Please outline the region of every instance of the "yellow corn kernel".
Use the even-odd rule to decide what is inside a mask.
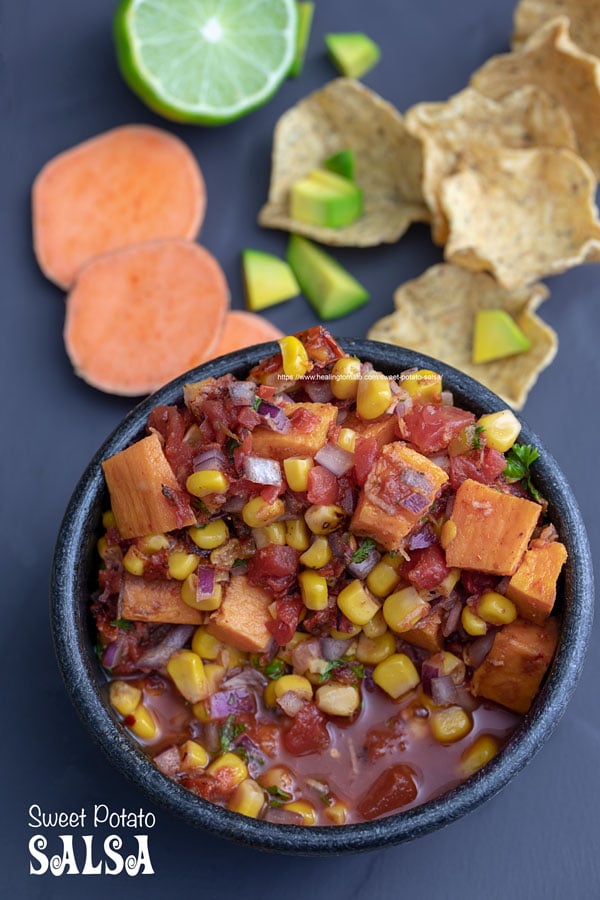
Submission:
[[[313,687],[309,680],[303,676],[291,674],[284,675],[272,682],[273,686],[273,694],[275,699],[278,699],[290,690],[307,700],[311,700],[313,695]]]
[[[210,708],[208,701],[204,700],[192,705],[192,711],[194,716],[200,721],[206,723],[211,721]]]
[[[356,636],[360,634],[363,628],[359,625],[352,624],[350,630],[344,631],[339,630],[335,628],[331,628],[330,633],[330,637],[340,640],[347,640]]]
[[[274,544],[282,546],[286,544],[286,527],[284,522],[275,522],[257,529],[253,529],[253,533],[257,547],[264,546],[270,544]]]
[[[446,549],[456,536],[457,532],[457,528],[456,523],[451,519],[449,519],[443,524],[440,535],[440,543],[442,548]]]
[[[184,581],[197,569],[199,562],[199,558],[196,554],[179,551],[174,551],[169,555],[168,562],[168,572],[170,577],[176,580]]]
[[[169,540],[165,534],[160,533],[146,536],[137,540],[136,544],[142,553],[149,555],[159,552],[160,550],[167,549],[169,545]]]
[[[435,740],[441,743],[453,743],[460,740],[466,736],[472,728],[472,720],[469,714],[460,706],[450,706],[443,709],[437,709],[430,714],[429,721],[431,732]]]
[[[229,531],[225,522],[221,519],[210,522],[203,526],[193,526],[188,529],[188,533],[193,542],[200,548],[212,550],[224,544],[229,538]]]
[[[188,492],[194,496],[201,498],[211,494],[221,494],[226,492],[228,487],[228,480],[225,474],[219,470],[202,470],[193,473],[186,479],[186,488]]]
[[[284,474],[289,488],[295,492],[305,492],[308,487],[308,475],[314,464],[313,458],[308,457],[289,457],[283,461]]]
[[[325,811],[325,816],[336,825],[344,825],[347,819],[348,808],[342,801],[336,801],[330,806],[326,807]]]
[[[387,597],[396,587],[400,582],[401,579],[396,570],[384,557],[378,562],[375,565],[368,574],[366,580],[366,584],[370,591],[378,597],[381,598]]]
[[[181,762],[182,768],[186,770],[201,768],[206,768],[210,759],[208,752],[202,745],[195,741],[191,740],[187,740],[180,746]]]
[[[466,668],[463,660],[454,654],[448,651],[440,651],[432,656],[429,661],[438,666],[442,675],[450,675],[456,685],[461,684],[465,680]]]
[[[116,520],[113,512],[110,508],[103,513],[102,518],[102,524],[105,529],[112,527],[116,527]]]
[[[435,402],[440,396],[442,392],[442,379],[441,375],[431,370],[423,369],[416,370],[418,371],[408,373],[402,378],[401,385],[411,397],[416,398],[422,402]]]
[[[286,543],[291,547],[301,552],[307,549],[310,544],[310,534],[304,518],[294,518],[285,521],[286,534]]]
[[[436,595],[449,596],[452,591],[455,587],[460,578],[461,572],[460,568],[451,568],[445,578],[434,589]]]
[[[335,530],[339,527],[346,517],[344,510],[340,507],[335,505],[324,505],[316,504],[309,507],[306,511],[304,515],[306,523],[312,533],[320,535],[327,534]]]
[[[284,514],[285,510],[285,506],[284,501],[280,498],[276,499],[273,503],[267,503],[262,497],[258,496],[248,501],[242,509],[242,517],[246,525],[252,528],[256,528],[268,525],[274,522]]]
[[[204,671],[206,679],[207,688],[207,692],[209,696],[219,690],[223,679],[227,670],[224,665],[209,662],[204,665]]]
[[[316,569],[322,568],[331,560],[332,554],[330,546],[326,537],[321,535],[316,537],[312,542],[310,546],[300,557],[300,562],[304,565],[311,568]]]
[[[521,430],[521,424],[511,410],[507,409],[497,412],[484,415],[479,418],[478,425],[484,429],[487,446],[504,453],[510,449],[514,444]]]
[[[264,805],[265,799],[264,791],[257,782],[252,779],[248,778],[239,784],[230,800],[228,804],[228,809],[234,812],[253,818],[258,817]]]
[[[357,394],[359,381],[361,373],[361,363],[359,359],[355,357],[345,357],[337,360],[332,369],[331,378],[331,389],[333,396],[339,399],[354,399]]]
[[[383,608],[383,616],[388,626],[396,633],[402,633],[409,630],[422,618],[429,612],[429,605],[419,594],[412,585],[390,594],[384,601]]]
[[[337,600],[337,604],[339,608],[343,613],[354,625],[362,627],[371,620],[380,608],[380,604],[365,588],[359,579],[356,579],[340,591]]]
[[[315,808],[308,801],[302,800],[296,800],[282,805],[282,809],[288,810],[292,812],[299,813],[302,817],[304,827],[305,826],[311,826],[316,824],[317,820]]]
[[[487,623],[468,606],[466,604],[463,608],[461,615],[461,623],[463,628],[466,633],[472,636],[480,636],[486,634],[487,630]]]
[[[260,774],[259,779],[261,785],[266,788],[275,787],[281,791],[291,795],[294,793],[295,779],[293,772],[286,765],[275,765]]]
[[[194,633],[191,646],[193,651],[204,660],[216,660],[223,646],[223,644],[203,627],[201,625]]]
[[[356,401],[356,411],[359,417],[366,420],[375,419],[384,414],[392,402],[393,397],[388,377],[380,372],[371,371],[365,375],[359,380]]]
[[[371,638],[364,633],[360,635],[356,652],[356,656],[359,661],[371,665],[376,665],[394,653],[396,648],[395,640],[393,634],[387,629],[382,635]]]
[[[135,546],[131,545],[128,549],[123,558],[123,566],[128,573],[132,575],[139,576],[143,575],[145,567],[145,559],[140,555]]]
[[[152,715],[147,707],[141,702],[131,715],[134,720],[130,725],[129,721],[126,726],[138,737],[143,740],[151,740],[156,736],[158,729],[157,725]]]
[[[227,770],[230,778],[229,783],[232,786],[242,783],[248,776],[248,771],[245,762],[238,756],[231,752],[227,752],[216,758],[208,767],[207,772],[211,775],[215,775],[223,770]]]
[[[300,588],[302,599],[307,609],[314,610],[322,610],[327,608],[328,602],[328,588],[326,579],[322,576],[315,572],[310,570],[303,570],[298,576],[298,580]]]
[[[478,616],[486,622],[493,625],[504,625],[509,624],[515,620],[517,616],[517,611],[513,602],[503,595],[493,591],[487,591],[482,594],[477,603],[476,609]]]
[[[265,706],[272,709],[276,707],[276,700],[275,689],[276,679],[268,683],[265,687],[263,693],[263,699]]]
[[[182,649],[172,654],[166,666],[168,674],[183,697],[189,702],[193,704],[198,702],[206,697],[208,692],[206,677],[202,660],[197,654],[190,650]]]
[[[223,666],[227,669],[235,668],[235,667],[243,665],[247,658],[247,654],[237,648],[225,644],[221,652],[220,661]]]
[[[292,379],[300,379],[310,370],[312,366],[305,347],[299,339],[293,335],[284,337],[278,341],[282,357],[282,366],[284,375]]]
[[[376,666],[373,671],[373,681],[395,700],[416,687],[420,680],[419,675],[414,665],[408,656],[402,653],[395,653]]]
[[[105,536],[101,536],[98,540],[96,546],[97,552],[101,559],[105,559],[108,549],[108,544]]]
[[[120,680],[110,682],[109,693],[109,700],[114,709],[122,715],[125,716],[132,714],[140,703],[142,699],[142,692],[139,688],[128,682]]]
[[[350,717],[356,712],[360,705],[360,694],[356,686],[348,684],[343,684],[335,681],[331,681],[319,687],[316,692],[316,703],[318,708],[325,714],[346,717]]]
[[[496,756],[499,750],[499,743],[494,736],[487,734],[482,734],[462,753],[460,761],[460,770],[463,777],[468,777],[480,769],[492,759]]]
[[[357,433],[352,428],[345,427],[340,430],[337,443],[341,448],[350,453],[354,453],[356,444]]]
[[[222,600],[222,584],[215,581],[213,593],[210,597],[203,600],[199,600],[196,593],[197,583],[197,575],[192,573],[182,582],[181,593],[182,600],[189,606],[200,611],[214,611],[220,607]]]
[[[363,626],[363,631],[366,637],[372,639],[379,637],[387,631],[387,625],[383,617],[383,610],[380,608],[373,618]]]

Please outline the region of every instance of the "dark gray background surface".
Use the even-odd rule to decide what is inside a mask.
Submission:
[[[61,344],[64,296],[40,274],[31,251],[29,193],[34,175],[52,155],[98,132],[128,122],[149,122],[169,128],[187,141],[202,165],[208,188],[208,212],[201,240],[222,262],[230,283],[234,307],[242,307],[240,250],[248,246],[283,254],[285,235],[258,229],[254,220],[267,191],[272,127],[285,108],[335,75],[324,55],[322,37],[328,31],[364,30],[382,45],[383,59],[364,80],[402,110],[421,100],[442,100],[465,85],[471,72],[492,54],[508,49],[512,0],[406,0],[330,0],[318,3],[307,62],[301,79],[286,82],[273,102],[240,122],[216,130],[174,126],[155,117],[129,92],[117,73],[111,39],[112,0],[13,0],[0,4],[2,155],[0,216],[3,410],[0,449],[2,468],[2,625],[0,632],[2,687],[0,890],[10,898],[126,898],[201,897],[211,900],[274,898],[385,898],[398,896],[436,900],[571,898],[586,900],[600,896],[599,831],[600,772],[599,648],[593,640],[579,687],[555,734],[533,761],[502,793],[467,818],[414,843],[354,857],[322,859],[285,858],[253,852],[192,829],[146,801],[116,771],[84,731],[66,697],[53,654],[47,610],[48,578],[54,539],[67,501],[90,456],[134,402],[96,392],[74,376]],[[551,295],[541,314],[560,334],[560,353],[530,395],[524,414],[568,476],[581,505],[593,549],[599,547],[598,503],[600,268],[589,265],[547,280]],[[28,840],[37,829],[29,828],[28,807],[37,803],[45,811],[91,810],[97,802],[115,809],[154,811],[158,824],[149,834],[154,877],[29,876]],[[340,251],[338,257],[372,290],[372,303],[334,326],[338,335],[362,337],[373,320],[391,310],[393,288],[442,258],[425,226],[413,227],[398,245],[359,251]],[[303,298],[273,309],[268,317],[288,332],[316,322]],[[49,853],[58,851],[57,831],[48,831]],[[126,829],[120,829],[127,849],[130,839]]]

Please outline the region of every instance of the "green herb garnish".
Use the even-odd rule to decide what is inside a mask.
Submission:
[[[219,745],[222,753],[231,751],[234,747],[234,743],[236,739],[240,734],[244,733],[246,729],[244,724],[236,722],[234,714],[230,714],[223,725],[219,727]]]
[[[539,457],[539,451],[535,448],[529,445],[515,443],[506,455],[506,466],[503,473],[506,479],[511,482],[525,480],[529,491],[536,501],[542,502],[541,496],[531,481],[530,467]]]
[[[264,668],[264,674],[272,680],[276,680],[285,674],[286,667],[284,662],[282,659],[275,657]]]
[[[252,403],[252,408],[256,411],[258,412],[258,410],[263,400],[260,396],[257,395],[253,398]]]
[[[477,425],[474,429],[473,438],[472,440],[473,444],[473,449],[480,450],[482,449],[482,444],[480,438],[481,434],[485,432],[485,428],[481,425]]]
[[[233,458],[233,454],[236,449],[241,446],[241,442],[236,439],[230,436],[225,443],[225,451],[228,457],[231,459]]]
[[[376,547],[376,542],[371,538],[366,537],[362,540],[359,546],[352,555],[351,560],[352,563],[360,563],[365,561],[369,555]]]
[[[269,805],[273,807],[278,807],[291,800],[292,798],[292,794],[283,790],[276,785],[272,785],[265,788],[270,798]]]
[[[131,630],[134,626],[132,622],[126,619],[122,618],[116,619],[110,622],[110,626],[118,628],[122,630]]]
[[[330,678],[337,669],[344,668],[350,669],[357,679],[363,679],[365,676],[363,663],[353,660],[347,660],[342,658],[329,661],[324,671],[320,674],[319,679],[322,682]]]

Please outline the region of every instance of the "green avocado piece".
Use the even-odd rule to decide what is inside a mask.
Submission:
[[[382,55],[379,46],[370,38],[363,33],[336,33],[325,35],[325,42],[331,59],[334,65],[342,75],[358,79],[376,65]]]
[[[302,291],[317,314],[324,321],[338,318],[350,313],[368,301],[369,295],[365,288],[332,257],[309,240],[296,234],[291,234],[287,251],[287,259],[297,279]]]
[[[529,350],[531,346],[531,342],[518,326],[512,317],[504,309],[486,309],[478,311],[475,318],[472,359],[474,363],[482,363],[503,358]]]
[[[295,56],[289,71],[289,76],[296,77],[301,74],[303,67],[311,29],[314,10],[314,2],[297,2],[298,19]]]
[[[290,215],[292,219],[310,224],[335,228],[344,227],[356,221],[363,213],[363,192],[355,183],[340,175],[326,170],[316,169],[303,178],[293,183],[290,190]]]
[[[348,149],[344,149],[328,158],[324,163],[324,168],[332,172],[342,176],[354,182],[355,172],[355,156],[354,151]]]
[[[300,294],[300,287],[288,263],[273,255],[262,251],[247,249],[242,252],[242,262],[247,308],[252,311],[258,311],[296,296]]]

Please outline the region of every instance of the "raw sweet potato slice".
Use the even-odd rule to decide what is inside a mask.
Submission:
[[[207,250],[196,244],[178,239],[150,242],[108,254],[89,263],[81,272],[68,296],[64,336],[67,353],[78,375],[95,387],[115,394],[137,396],[149,393],[173,378],[205,361],[216,347],[228,309],[229,297],[227,282],[219,264]]]
[[[206,198],[204,180],[195,158],[183,142],[168,132],[150,126],[131,125],[120,127],[94,137],[56,156],[44,166],[34,181],[32,194],[34,251],[44,275],[62,287],[68,288],[83,265],[101,254],[154,239],[175,237],[192,239],[197,235],[204,217]]]
[[[225,354],[260,343],[276,340],[283,337],[283,332],[263,317],[254,313],[237,310],[231,310],[226,317],[219,344],[209,358],[216,358]]]

